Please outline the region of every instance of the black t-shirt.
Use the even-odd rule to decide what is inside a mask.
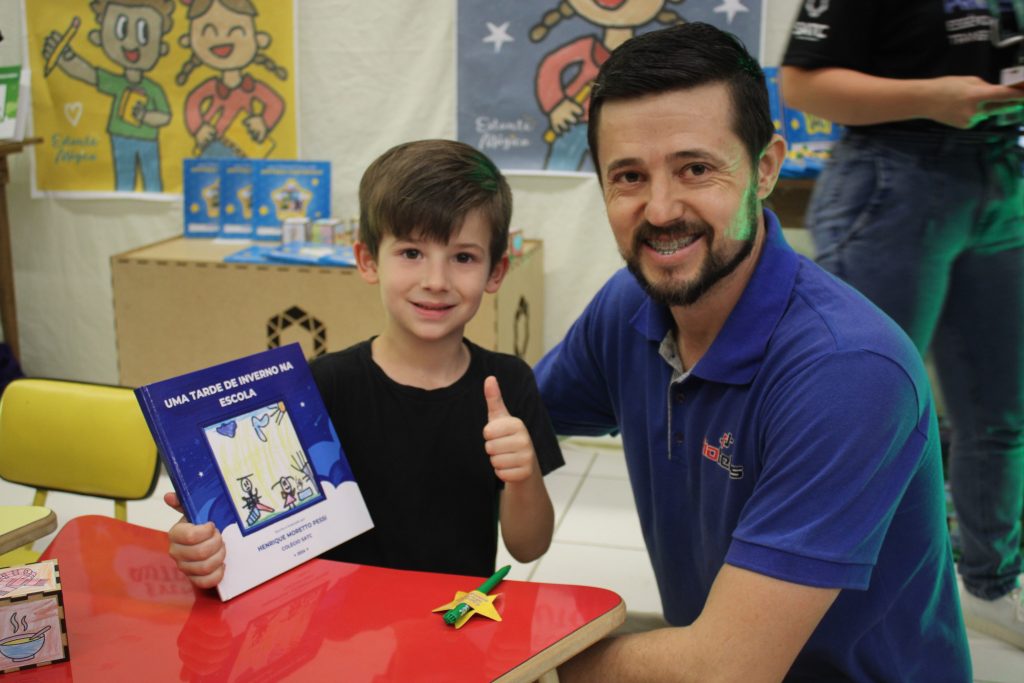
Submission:
[[[880,77],[898,79],[930,78],[951,75],[974,75],[992,83],[999,83],[1001,69],[1016,63],[1018,46],[996,49],[989,38],[993,20],[986,0],[804,0],[792,31],[782,64],[809,69],[832,67],[847,68]],[[917,120],[883,125],[889,128],[950,129],[934,121]],[[1004,2],[1001,19],[1004,34],[1016,32],[1015,14],[1010,3]],[[989,127],[998,125],[991,119],[984,126]]]
[[[430,390],[401,385],[390,379],[372,359],[370,340],[312,361],[313,375],[375,525],[373,529],[323,554],[323,558],[387,567],[482,576],[493,574],[498,540],[498,508],[501,485],[486,454],[482,432],[488,418],[482,383],[489,374],[496,377],[509,412],[523,421],[529,430],[542,472],[547,473],[564,464],[558,442],[539,395],[531,368],[519,358],[486,350],[467,341],[472,359],[465,374],[451,386]]]

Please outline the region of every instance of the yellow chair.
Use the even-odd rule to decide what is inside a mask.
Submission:
[[[33,506],[44,506],[49,489],[114,499],[114,517],[127,520],[127,501],[149,497],[155,487],[158,471],[157,450],[132,389],[69,381],[28,378],[11,381],[0,397],[0,479],[36,488]],[[38,558],[29,545],[0,556],[0,566],[30,562]]]

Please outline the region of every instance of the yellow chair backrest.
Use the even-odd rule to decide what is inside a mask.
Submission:
[[[127,388],[68,381],[29,378],[12,381],[0,397],[0,477],[12,482],[37,488],[34,505],[44,505],[47,490],[58,490],[114,499],[116,517],[125,521],[127,514],[126,501],[147,498],[154,490],[158,469],[157,450],[132,390]]]

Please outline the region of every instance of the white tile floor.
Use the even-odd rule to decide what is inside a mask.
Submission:
[[[609,439],[572,439],[562,443],[566,466],[549,475],[546,481],[556,512],[556,529],[551,550],[541,559],[526,565],[514,562],[503,549],[499,551],[498,564],[512,564],[509,578],[565,583],[577,583],[608,587],[623,596],[631,612],[658,612],[660,608],[653,573],[647,558],[632,498],[619,441]],[[969,632],[976,683],[1021,683],[1024,679],[1024,652],[986,635]],[[166,477],[161,477],[154,493],[148,500],[128,503],[129,522],[167,530],[178,516],[162,503],[162,494],[172,489]],[[112,514],[112,503],[56,492],[46,501],[61,522],[80,514]],[[0,480],[0,501],[4,504],[30,504],[32,495],[30,489]],[[36,549],[44,548],[52,536],[37,541]]]

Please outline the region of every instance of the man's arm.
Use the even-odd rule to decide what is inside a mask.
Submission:
[[[839,589],[817,588],[783,581],[726,564],[716,577],[703,611],[692,625],[609,638],[598,643],[557,669],[562,683],[602,681],[657,683],[663,681],[699,681],[705,683],[743,681],[747,683],[781,681],[818,624],[839,594]]]
[[[868,125],[914,119],[930,119],[956,128],[967,129],[994,115],[1019,110],[1024,104],[1024,92],[1008,86],[994,85],[974,76],[949,76],[927,79],[892,79],[873,76],[855,70],[833,67],[806,69],[784,65],[781,70],[782,95],[789,106],[845,125]]]

